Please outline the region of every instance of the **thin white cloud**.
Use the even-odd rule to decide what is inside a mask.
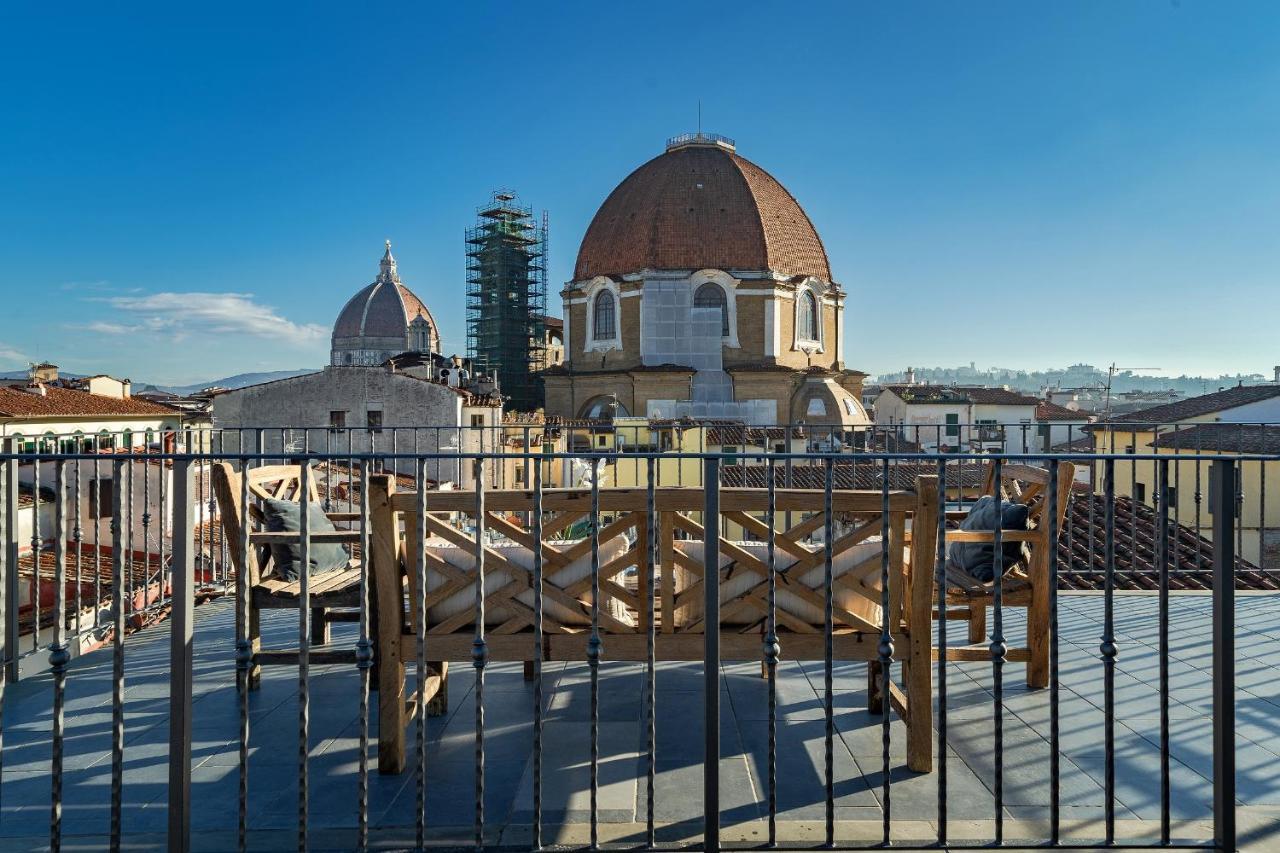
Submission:
[[[121,335],[130,334],[141,330],[141,326],[99,321],[96,321],[76,327],[90,331],[108,335]]]
[[[26,355],[15,348],[0,341],[0,364],[15,364],[24,366],[30,362]]]
[[[94,291],[101,292],[113,289],[107,280],[98,280],[96,281],[73,281],[63,282],[58,288],[63,291]]]
[[[278,314],[274,308],[256,303],[252,294],[195,292],[189,293],[162,292],[144,295],[107,297],[100,300],[120,311],[129,314],[129,322],[99,321],[89,324],[91,329],[105,334],[166,333],[177,339],[208,333],[249,335],[298,346],[311,345],[327,337],[329,330],[321,325],[295,323]]]

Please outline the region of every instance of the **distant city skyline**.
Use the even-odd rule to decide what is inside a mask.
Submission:
[[[911,366],[916,383],[964,386],[1005,386],[1033,394],[1047,387],[1054,387],[1063,390],[1099,390],[1105,383],[1106,369],[1085,363],[1039,369],[1002,366],[983,367],[974,363],[951,366]],[[1272,384],[1275,380],[1274,367],[1271,373],[1247,373],[1165,376],[1122,371],[1117,372],[1113,380],[1113,392],[1140,391],[1149,392],[1173,390],[1183,396],[1195,396],[1239,384]],[[168,382],[156,380],[147,374],[120,376],[132,380],[137,391],[151,386],[180,393],[192,393],[212,387],[237,388],[321,370],[322,364],[303,367],[225,375],[208,374],[193,382]],[[869,375],[867,382],[877,384],[893,384],[906,382],[906,369]],[[1097,372],[1091,380],[1076,376],[1063,378],[1079,367],[1091,367]],[[27,370],[0,370],[0,379],[17,378],[27,375]],[[58,365],[63,377],[85,376],[84,372]]]
[[[1197,396],[1240,384],[1270,384],[1276,381],[1277,366],[1265,374],[1260,371],[1213,375],[1174,375],[1154,374],[1117,367],[1114,374],[1108,378],[1109,367],[1080,363],[1054,368],[1032,369],[1003,366],[982,367],[973,363],[951,367],[915,365],[910,367],[911,379],[920,384],[961,385],[1002,385],[1027,393],[1037,393],[1049,388],[1093,394],[1100,393],[1109,383],[1114,394],[1133,392],[1151,393],[1172,391],[1181,396]],[[887,371],[875,377],[876,382],[886,384],[901,383],[908,380],[907,371]]]
[[[772,5],[694,6],[421,7],[365,15],[337,4],[298,14],[270,7],[243,14],[171,7],[8,8],[0,13],[0,69],[7,79],[0,146],[0,291],[7,297],[0,329],[0,372],[47,358],[74,372],[104,372],[175,385],[244,372],[319,367],[327,361],[330,328],[345,300],[375,276],[384,238],[393,240],[403,278],[439,319],[445,352],[465,351],[463,231],[493,189],[508,186],[551,216],[549,309],[555,314],[586,225],[610,189],[674,135],[694,128],[702,101],[703,128],[735,137],[741,154],[773,173],[798,199],[823,237],[835,279],[847,289],[846,365],[875,375],[923,364],[1027,362],[1032,369],[1079,361],[1160,366],[1160,375],[1262,373],[1280,361],[1273,321],[1280,313],[1280,173],[1273,164],[1280,142],[1280,10],[1268,3],[1189,2],[1061,5],[814,4],[802,19]],[[659,45],[672,15],[726,51],[765,39],[801,48],[794,62],[697,62],[607,63],[596,46],[626,40]],[[46,43],[31,32],[57,32],[59,60],[49,63]],[[509,86],[513,61],[522,85]]]

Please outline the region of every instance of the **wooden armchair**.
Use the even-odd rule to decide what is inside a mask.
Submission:
[[[284,664],[298,665],[298,649],[266,650],[261,648],[260,615],[261,609],[298,609],[301,583],[273,576],[270,542],[299,542],[298,533],[276,533],[264,531],[264,515],[255,501],[269,499],[300,500],[301,474],[300,466],[272,465],[248,469],[249,507],[241,507],[242,476],[230,463],[221,462],[212,467],[212,482],[225,541],[237,572],[246,578],[249,600],[247,629],[252,657],[249,682],[250,689],[258,688],[262,665]],[[330,622],[359,621],[360,566],[354,561],[347,568],[310,577],[311,639],[312,645],[308,658],[311,663],[355,663],[355,649],[328,648]],[[340,530],[335,533],[312,533],[311,541],[358,543],[359,531]],[[247,561],[242,564],[240,550],[242,523],[250,525]],[[337,522],[358,520],[358,513],[327,513],[330,520]],[[310,478],[310,500],[318,504],[320,500],[314,477]],[[237,637],[243,629],[241,608],[236,607]]]
[[[982,494],[1028,504],[1028,530],[1001,530],[1002,542],[1025,542],[1029,547],[1027,558],[1013,566],[1004,576],[1001,585],[1002,606],[1026,609],[1027,637],[1026,646],[1009,648],[1006,660],[1027,662],[1026,683],[1031,688],[1045,688],[1049,683],[1050,617],[1050,562],[1056,550],[1056,543],[1049,541],[1049,469],[1007,462],[1001,465],[1000,482],[994,483],[995,465],[988,465]],[[983,582],[953,567],[947,567],[946,619],[968,622],[968,645],[947,645],[947,660],[990,661],[990,648],[984,644],[987,640],[987,608],[993,604],[996,581]],[[1056,513],[1060,536],[1075,472],[1074,463],[1063,461],[1058,463]],[[949,529],[945,533],[945,542],[994,542],[994,531],[965,531]],[[947,512],[949,520],[963,519],[965,512]]]

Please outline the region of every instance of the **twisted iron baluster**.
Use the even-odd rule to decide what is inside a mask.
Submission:
[[[59,459],[55,465],[55,479],[54,580],[55,584],[54,635],[49,660],[54,683],[53,688],[51,809],[50,846],[53,853],[61,851],[64,747],[66,672],[70,657],[66,638],[65,541],[66,522],[65,513],[66,490],[65,477],[66,460]],[[39,596],[38,585],[35,593]]]
[[[475,524],[476,550],[475,554],[476,570],[475,602],[476,616],[475,638],[473,642],[473,664],[476,674],[475,693],[476,736],[475,847],[483,850],[485,776],[484,761],[484,701],[485,669],[488,659],[487,642],[485,636],[485,557],[484,550],[485,508],[482,457],[476,457],[474,465],[474,478],[476,493]]]
[[[94,570],[94,608],[93,627],[95,632],[101,628],[102,609],[101,605],[102,585],[101,535],[102,483],[100,461],[96,454],[93,463],[93,484],[90,491],[90,495],[93,502],[94,552],[93,556]]]
[[[418,628],[416,634],[415,661],[417,682],[420,690],[424,689],[428,676],[425,643],[425,634],[427,622],[426,609],[425,521],[426,517],[426,460],[421,460],[416,469],[417,480],[414,524],[417,542],[416,552],[413,556],[417,591],[415,599],[411,604],[415,611]],[[416,794],[415,824],[418,849],[425,845],[426,820],[425,816],[426,794],[426,737],[425,704],[417,716],[415,728],[415,741],[417,764],[415,776]]]
[[[1106,799],[1104,805],[1105,839],[1108,846],[1115,843],[1115,778],[1114,755],[1114,678],[1117,650],[1114,638],[1113,618],[1113,599],[1116,550],[1115,533],[1115,459],[1109,458],[1104,462],[1105,480],[1105,554],[1106,568],[1104,590],[1104,625],[1099,651],[1104,670],[1104,787]]]
[[[656,627],[657,563],[658,519],[656,509],[656,459],[651,456],[647,459],[646,520],[645,529],[648,576],[641,580],[647,585],[646,734],[647,742],[646,793],[646,844],[651,847],[656,843],[655,814],[656,744]]]
[[[143,606],[144,610],[148,608],[150,603],[150,534],[152,516],[150,510],[150,462],[145,460],[142,463],[142,488],[143,510],[141,519],[142,527],[142,550]],[[164,589],[162,585],[158,591],[157,598],[162,600],[164,596]],[[203,532],[199,536],[203,544]],[[203,466],[197,470],[202,474]],[[199,502],[197,497],[197,507]]]
[[[777,846],[777,671],[780,655],[780,646],[777,630],[776,605],[777,586],[776,553],[776,467],[770,459],[766,471],[767,500],[766,519],[767,526],[768,600],[767,632],[763,644],[764,660],[767,668],[768,692],[768,846]]]
[[[118,457],[113,460],[111,529],[112,533],[112,612],[113,634],[112,655],[113,669],[111,802],[110,825],[110,850],[119,851],[121,845],[122,785],[124,741],[124,636],[125,628],[123,575],[128,564],[124,553],[121,516],[123,511],[122,502],[124,491],[122,486],[123,464]]]
[[[39,509],[41,501],[41,462],[38,455],[33,460],[34,505],[35,509],[32,515],[32,526],[31,547],[33,562],[34,583],[33,587],[34,593],[32,597],[33,613],[32,652],[38,652],[40,643],[41,603],[39,592],[42,580],[41,559],[43,548],[41,533],[41,522]],[[44,448],[42,442],[39,447]]]
[[[1004,803],[1003,788],[1004,773],[1003,758],[1003,667],[1007,659],[1007,645],[1003,632],[1003,564],[1002,531],[1003,524],[1002,471],[1003,458],[997,457],[992,463],[993,498],[995,502],[995,519],[993,534],[993,617],[990,650],[993,672],[994,703],[994,784],[995,844],[1002,844],[1004,825],[1003,807]]]
[[[1156,555],[1159,591],[1158,610],[1159,698],[1159,718],[1161,826],[1160,835],[1161,844],[1169,845],[1171,832],[1170,820],[1171,802],[1170,776],[1169,691],[1169,559],[1168,548],[1170,531],[1168,497],[1168,461],[1162,460],[1158,463],[1157,478],[1159,516],[1157,528]]]
[[[74,485],[73,490],[74,510],[72,540],[75,550],[75,589],[74,593],[75,607],[75,638],[78,643],[82,634],[82,595],[83,573],[82,545],[83,539],[81,497],[81,460],[77,458],[74,463]],[[98,539],[95,532],[94,542],[96,547]],[[83,452],[82,446],[77,452]]]
[[[1058,844],[1060,840],[1060,738],[1058,606],[1059,556],[1058,545],[1060,534],[1058,518],[1063,509],[1070,510],[1059,506],[1059,463],[1057,459],[1050,461],[1048,496],[1048,546],[1050,660],[1050,772],[1051,790],[1050,821],[1051,843]]]
[[[895,648],[892,632],[890,608],[890,498],[889,494],[890,472],[890,462],[887,456],[882,460],[881,481],[881,590],[882,630],[877,650],[880,667],[880,697],[883,704],[881,729],[882,751],[882,843],[887,846],[890,842],[890,826],[892,810],[890,783],[890,700],[891,666]]]
[[[823,545],[824,565],[823,586],[824,608],[824,712],[825,728],[824,751],[825,786],[825,823],[826,843],[828,847],[834,846],[835,816],[834,741],[835,737],[833,667],[834,652],[833,557],[834,522],[833,513],[833,460],[829,455],[824,461],[824,541]]]
[[[299,598],[298,753],[298,793],[297,810],[298,818],[297,839],[299,851],[306,851],[308,842],[309,802],[309,713],[310,705],[309,688],[310,684],[309,659],[311,630],[310,593],[310,505],[311,471],[309,463],[305,459],[300,466],[299,483],[300,525]]]
[[[128,612],[130,617],[136,612],[136,592],[134,584],[136,543],[134,531],[136,493],[135,488],[135,463],[130,459],[125,473],[127,489],[127,503],[123,510],[125,517],[126,557],[126,573],[125,577]],[[117,507],[116,512],[122,512],[121,508]],[[127,453],[132,454],[131,446]]]
[[[240,473],[239,503],[240,509],[238,547],[240,569],[237,573],[236,586],[236,605],[239,615],[237,622],[236,657],[237,684],[239,691],[239,779],[238,802],[238,847],[241,852],[247,850],[247,827],[249,784],[249,749],[250,729],[249,696],[253,658],[249,637],[250,608],[249,604],[248,565],[253,556],[249,542],[250,517],[248,511],[250,496],[249,487],[250,465],[248,457],[240,458]]]
[[[533,818],[533,848],[539,851],[542,847],[542,745],[543,723],[542,705],[543,699],[543,607],[544,558],[543,551],[543,498],[542,465],[539,460],[532,465],[533,487],[533,507],[531,521],[532,540],[534,544],[534,576],[533,581],[535,678],[534,691]],[[528,429],[524,448],[528,452]],[[530,467],[526,456],[526,471]]]
[[[360,520],[360,550],[359,635],[356,646],[356,661],[360,682],[359,714],[360,718],[358,782],[357,798],[358,818],[357,847],[363,853],[368,848],[368,805],[369,787],[368,770],[370,678],[374,655],[370,635],[369,612],[370,604],[369,591],[371,554],[369,488],[369,459],[361,459],[360,473],[361,493]],[[333,472],[334,468],[330,460],[329,471]]]
[[[934,580],[936,596],[938,643],[937,680],[939,714],[937,732],[938,772],[938,845],[945,846],[948,842],[947,779],[947,668],[946,661],[947,643],[946,522],[947,472],[945,459],[939,458],[937,463],[938,493],[936,547]]]
[[[587,657],[590,670],[590,711],[591,721],[590,744],[590,846],[593,851],[599,849],[598,809],[599,777],[599,667],[602,650],[602,642],[599,630],[599,492],[600,458],[593,458],[592,464],[590,535],[591,549],[591,633],[587,649]]]

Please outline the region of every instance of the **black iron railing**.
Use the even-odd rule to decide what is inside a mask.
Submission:
[[[857,843],[837,837],[834,709],[836,648],[853,617],[837,614],[836,550],[844,537],[869,537],[844,515],[879,525],[879,557],[865,569],[880,599],[873,651],[866,655],[881,698],[882,843],[890,844],[895,818],[890,711],[897,701],[894,666],[930,667],[936,695],[937,845],[950,843],[947,699],[949,660],[950,561],[956,518],[982,490],[966,477],[981,465],[986,483],[1000,485],[1008,472],[1034,467],[1045,475],[1037,491],[1047,529],[1047,637],[1048,655],[1050,818],[1047,838],[1018,841],[1020,848],[1112,844],[1116,839],[1115,665],[1121,650],[1114,609],[1125,534],[1117,522],[1119,468],[1128,467],[1133,487],[1140,466],[1154,473],[1152,570],[1158,602],[1160,815],[1154,846],[1205,846],[1206,839],[1176,837],[1171,817],[1169,597],[1181,527],[1176,498],[1184,465],[1195,475],[1195,531],[1201,530],[1201,506],[1211,525],[1208,549],[1212,594],[1214,847],[1235,850],[1233,603],[1237,578],[1252,568],[1239,559],[1241,507],[1255,507],[1264,531],[1266,469],[1280,458],[1268,453],[1199,454],[1178,447],[1171,453],[929,454],[876,451],[815,454],[754,450],[738,440],[731,456],[706,452],[637,453],[421,452],[398,447],[397,428],[382,428],[389,444],[375,452],[315,450],[308,436],[332,435],[326,428],[306,431],[301,446],[271,445],[266,430],[222,432],[200,440],[205,453],[181,452],[196,440],[183,434],[168,453],[145,447],[129,453],[7,453],[0,456],[4,477],[4,598],[6,682],[17,682],[22,661],[45,649],[52,679],[50,843],[57,850],[63,840],[64,708],[73,642],[109,639],[112,665],[110,839],[114,849],[128,836],[124,806],[125,639],[132,619],[162,609],[169,613],[170,655],[168,830],[171,849],[189,850],[191,833],[191,751],[195,601],[199,588],[235,586],[238,612],[233,660],[240,689],[237,833],[242,850],[249,842],[251,683],[259,654],[250,636],[252,591],[230,557],[245,565],[255,547],[248,471],[285,462],[298,470],[300,566],[308,567],[314,543],[338,539],[310,530],[312,504],[341,517],[360,558],[354,661],[360,674],[360,760],[352,781],[358,797],[358,846],[367,846],[372,670],[391,665],[380,655],[374,604],[374,484],[407,476],[416,546],[404,559],[415,580],[407,605],[420,627],[428,625],[431,562],[425,544],[439,506],[473,548],[471,665],[475,672],[475,847],[486,845],[485,679],[497,636],[525,638],[533,679],[533,845],[543,845],[543,662],[555,637],[547,635],[547,593],[567,594],[549,582],[544,530],[549,495],[563,508],[575,492],[581,499],[590,576],[572,601],[586,619],[583,661],[589,666],[589,846],[599,847],[600,667],[614,644],[634,649],[645,670],[645,844],[655,846],[656,674],[664,648],[658,571],[673,530],[661,513],[684,514],[683,530],[704,530],[700,571],[703,626],[721,626],[723,566],[709,539],[731,522],[764,549],[764,596],[755,598],[758,659],[768,677],[767,844],[778,847],[777,667],[801,634],[780,630],[779,583],[799,589],[778,558],[798,543],[780,534],[803,527],[822,580],[805,594],[821,605],[822,623],[808,626],[822,638],[824,841],[853,849]],[[1062,505],[1072,493],[1062,478],[1067,465],[1095,471],[1101,518],[1090,516],[1089,549],[1102,554],[1103,629],[1097,650],[1104,706],[1104,816],[1102,838],[1079,841],[1062,833],[1058,617],[1063,555]],[[1006,583],[990,585],[991,635],[961,651],[991,666],[994,846],[1006,842],[1004,677],[1013,657],[1006,634]],[[702,631],[705,826],[701,849],[720,850],[720,665],[725,654],[741,655],[741,645],[722,628]],[[637,572],[637,646],[604,629],[604,600],[617,585],[602,558],[603,513],[635,512],[635,548],[649,572]],[[297,586],[298,846],[309,845],[311,667],[313,579],[304,569]],[[898,556],[890,549],[903,535],[891,519],[906,512],[911,542],[932,541],[926,564],[916,554],[911,586],[932,580],[932,631],[906,638],[893,618]],[[500,536],[531,546],[527,575],[502,575],[532,592],[520,631],[494,633],[486,622],[490,572],[515,572],[488,547]],[[417,844],[428,845],[426,702],[420,695],[415,722]],[[227,541],[223,506],[214,498],[213,465],[239,472],[239,538]],[[25,510],[33,516],[31,636],[22,635],[20,521]],[[108,541],[94,536],[95,562],[109,554],[110,578],[94,574],[92,625],[83,616],[85,524],[99,533],[107,521]],[[410,668],[424,691],[435,637],[418,627]],[[489,533],[490,497],[527,520],[527,537],[506,520]],[[992,530],[993,577],[1004,577],[1004,540],[1021,541],[998,523]],[[469,507],[435,488],[431,471],[455,471]],[[45,479],[52,483],[53,530],[41,529],[40,510]],[[606,480],[606,471],[635,464],[643,474],[625,487]],[[497,473],[517,466],[526,473],[520,488],[494,488]],[[748,467],[762,474],[760,483],[725,481]],[[41,583],[48,579],[55,597],[51,610],[41,609]],[[29,471],[35,502],[24,508],[20,486]],[[840,481],[849,463],[868,479]],[[143,541],[141,573],[134,572],[137,536]],[[841,510],[859,492],[868,503]],[[936,531],[917,526],[920,518],[936,519]],[[53,556],[47,574],[39,560],[46,551]],[[679,478],[661,476],[672,461]],[[575,471],[573,482],[547,482]],[[627,504],[612,489],[637,496]],[[815,477],[797,484],[800,470]]]

